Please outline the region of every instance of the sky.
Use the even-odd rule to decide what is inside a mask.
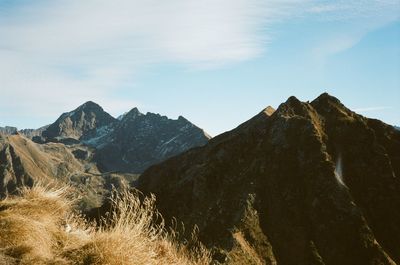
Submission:
[[[10,125],[20,128],[36,128],[54,122],[61,113],[69,111],[89,100],[95,101],[115,117],[137,106],[141,112],[155,112],[175,119],[181,114],[213,136],[234,128],[270,105],[276,108],[292,94],[303,101],[312,100],[325,91],[337,97],[348,107],[367,117],[377,118],[393,125],[400,125],[400,0],[362,0],[358,1],[298,0],[115,0],[0,0],[0,126]]]

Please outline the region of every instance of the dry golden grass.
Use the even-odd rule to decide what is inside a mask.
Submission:
[[[211,260],[209,252],[199,243],[191,244],[190,251],[186,245],[178,243],[173,233],[167,231],[161,218],[154,206],[155,197],[146,198],[141,202],[136,194],[125,192],[113,198],[113,211],[100,225],[88,224],[72,210],[73,201],[66,196],[69,192],[67,188],[54,189],[37,186],[31,189],[23,189],[20,195],[6,198],[0,202],[0,264],[10,265],[19,264],[86,264],[130,265],[135,264],[209,264]],[[153,225],[155,220],[159,221],[157,226]]]
[[[228,256],[229,256],[230,263],[228,263],[232,265],[239,264],[243,264],[245,261],[245,264],[253,265],[260,265],[265,264],[258,256],[256,252],[245,238],[242,232],[239,231],[232,234],[232,235],[235,240],[236,244],[234,248],[231,251]]]

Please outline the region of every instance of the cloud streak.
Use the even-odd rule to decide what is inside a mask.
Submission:
[[[375,106],[373,107],[356,108],[352,110],[355,112],[363,113],[368,112],[374,112],[384,110],[391,109],[394,107],[386,106]]]

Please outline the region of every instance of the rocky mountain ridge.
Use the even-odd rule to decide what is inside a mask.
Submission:
[[[10,126],[6,126],[4,127],[0,127],[0,133],[8,135],[10,135],[15,133],[19,130],[15,127]]]
[[[0,132],[7,135],[19,133],[39,144],[58,143],[64,144],[72,150],[79,147],[79,153],[81,157],[86,157],[90,154],[91,161],[103,172],[121,172],[139,174],[148,167],[196,146],[204,145],[210,139],[209,135],[186,119],[181,116],[176,120],[170,119],[165,116],[148,112],[144,114],[135,108],[116,119],[104,111],[102,107],[92,101],[88,101],[72,111],[64,113],[53,123],[35,130],[29,129],[17,131],[17,128],[11,127],[0,128]]]
[[[202,130],[180,115],[177,120],[173,120],[159,114],[149,113],[143,114],[136,107],[123,116],[121,120],[105,134],[100,133],[96,140],[91,142],[98,148],[95,158],[100,168],[104,171],[117,171],[140,173],[147,169],[150,165],[155,164],[175,155],[190,149],[190,148],[205,145],[211,137]]]
[[[339,100],[327,94],[323,94],[310,103],[301,102],[292,96],[275,111],[264,111],[235,129],[211,139],[207,145],[187,151],[164,162],[151,167],[141,175],[137,187],[145,193],[153,193],[157,196],[158,208],[167,219],[175,217],[187,226],[195,225],[199,228],[201,240],[214,250],[214,259],[221,263],[238,264],[281,264],[285,265],[334,264],[400,264],[400,180],[400,132],[380,121],[363,117],[346,108]]]
[[[133,186],[146,194],[153,193],[157,196],[157,206],[167,221],[173,218],[184,223],[189,232],[194,225],[200,229],[199,237],[213,252],[214,263],[241,264],[318,265],[361,265],[400,264],[400,180],[400,131],[378,120],[368,119],[349,110],[337,99],[327,94],[323,94],[309,103],[291,97],[276,109],[268,107],[233,130],[211,139],[205,132],[182,117],[175,120],[153,113],[142,114],[136,107],[115,120],[94,102],[89,102],[59,117],[56,122],[39,130],[26,131],[36,142],[32,141],[22,133],[0,133],[0,197],[14,192],[18,187],[55,181],[72,185],[82,197],[80,207],[91,217],[96,218],[108,208],[104,200],[112,189]],[[137,174],[144,172],[139,178]]]

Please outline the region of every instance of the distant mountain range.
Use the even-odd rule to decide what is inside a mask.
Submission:
[[[147,167],[194,147],[204,145],[211,137],[202,130],[181,116],[176,121],[160,115],[152,113],[143,114],[135,107],[117,120],[106,112],[96,103],[89,101],[70,112],[64,113],[52,124],[36,129],[26,129],[18,132],[40,144],[49,143],[62,143],[68,146],[78,145],[87,153],[93,153],[92,162],[96,163],[101,172],[124,172],[141,174]],[[17,128],[13,127],[0,128],[2,134],[17,134]]]
[[[188,232],[195,226],[199,228],[199,238],[213,253],[214,264],[345,265],[364,264],[368,265],[383,264],[391,265],[400,264],[400,131],[378,120],[366,118],[351,111],[337,99],[327,94],[323,94],[308,104],[292,97],[275,109],[268,107],[236,128],[211,139],[204,131],[181,116],[176,121],[154,113],[143,114],[136,108],[115,119],[94,102],[87,102],[73,111],[63,114],[52,124],[36,130],[17,130],[11,127],[0,128],[0,197],[12,193],[20,186],[31,186],[36,182],[50,182],[54,180],[72,185],[81,194],[80,208],[89,216],[95,218],[109,210],[107,199],[112,189],[136,188],[145,194],[154,193],[157,197],[157,207],[167,221],[174,217],[179,222],[183,222]]]
[[[3,127],[0,127],[0,133],[5,134],[13,134],[17,132],[19,130],[15,127],[7,126]]]

